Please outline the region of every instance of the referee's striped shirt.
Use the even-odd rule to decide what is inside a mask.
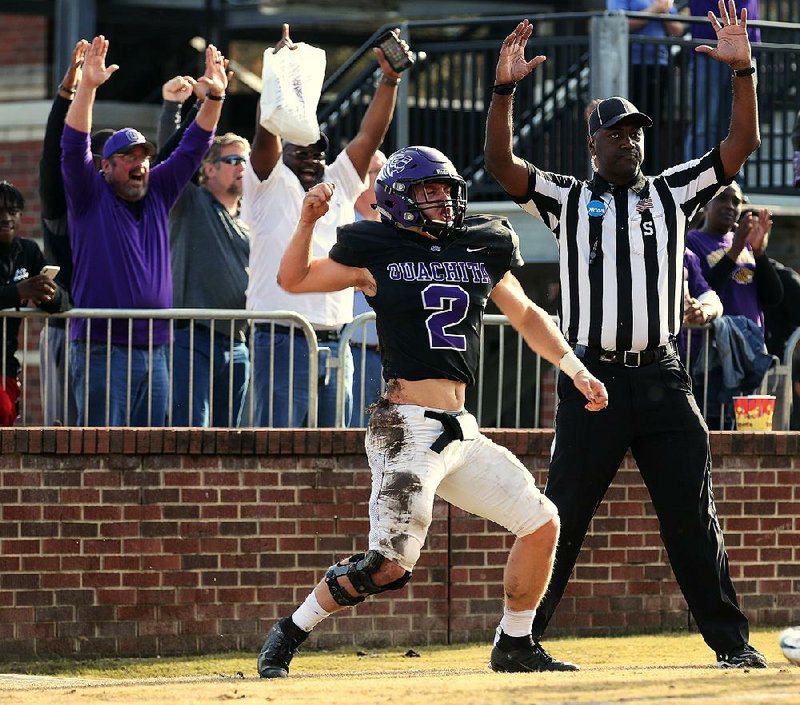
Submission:
[[[541,220],[554,232],[559,249],[561,301],[559,313],[561,328],[568,342],[617,351],[653,349],[669,341],[679,330],[682,316],[683,260],[687,222],[731,179],[726,179],[717,147],[700,159],[675,166],[654,177],[641,176],[630,186],[611,186],[596,173],[591,181],[579,181],[573,177],[544,172],[529,163],[529,192],[519,206]]]

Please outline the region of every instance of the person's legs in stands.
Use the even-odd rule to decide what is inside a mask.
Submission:
[[[226,427],[239,427],[241,423],[245,397],[250,375],[250,362],[248,349],[244,342],[234,341],[231,351],[231,339],[227,336],[219,335],[215,337],[214,380],[214,393],[210,425]]]
[[[337,357],[343,351],[341,363],[344,367],[344,407],[343,425],[349,427],[353,409],[353,356],[349,345],[343,348],[338,341],[322,342],[318,358],[318,427],[334,427],[336,424],[337,368],[326,369],[329,356]]]
[[[255,397],[254,402],[254,425],[262,427],[302,427],[308,411],[308,347],[304,336],[276,332],[273,336],[269,330],[257,330],[254,335],[253,388]],[[290,378],[294,382],[290,386]]]
[[[193,340],[190,327],[175,329],[173,347],[173,365],[172,414],[171,425],[179,427],[208,425],[208,399],[209,381],[208,330],[202,326],[195,326]],[[191,379],[191,406],[190,403],[190,377]],[[195,352],[192,356],[192,346]]]
[[[70,342],[69,357],[70,374],[77,410],[77,426],[100,426],[113,425],[112,398],[112,386],[107,379],[107,348],[105,343],[92,343],[88,345],[88,380],[87,376],[87,343],[84,339]],[[115,346],[111,345],[112,357]]]

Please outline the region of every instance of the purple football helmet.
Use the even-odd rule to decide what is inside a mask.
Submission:
[[[455,235],[462,230],[467,204],[467,193],[466,184],[449,159],[440,151],[426,146],[412,146],[397,151],[390,156],[378,175],[375,184],[377,210],[383,219],[403,228],[418,227],[437,237],[442,238]],[[447,200],[418,203],[412,196],[413,186],[427,182],[445,182],[451,185],[451,197]],[[421,211],[432,206],[451,207],[454,215],[453,219],[448,221],[432,220]]]

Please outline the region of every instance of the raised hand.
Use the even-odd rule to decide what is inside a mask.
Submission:
[[[165,100],[178,103],[183,103],[191,96],[197,81],[190,76],[182,76],[178,75],[165,82],[162,86],[162,98]]]
[[[313,186],[306,194],[303,201],[300,219],[302,223],[312,224],[327,213],[329,209],[329,205],[335,189],[334,183],[324,182]]]
[[[731,250],[735,252],[737,256],[742,250],[750,238],[750,234],[753,228],[754,223],[752,213],[748,211],[742,214],[734,232],[733,240]]]
[[[502,44],[496,70],[496,84],[510,83],[521,80],[547,59],[544,55],[535,56],[529,61],[525,61],[525,48],[534,28],[526,18],[508,35]]]
[[[746,241],[751,245],[754,256],[758,257],[764,254],[768,245],[769,237],[772,226],[772,218],[770,213],[765,207],[758,212],[758,217],[753,217],[751,227]]]
[[[401,75],[395,71],[385,56],[383,51],[376,46],[373,50],[380,67],[386,77],[397,80]],[[398,39],[401,48],[410,59],[411,54],[410,47],[406,42],[399,37],[400,32],[399,28],[392,29],[392,31]]]
[[[82,78],[82,69],[86,51],[89,46],[89,41],[82,39],[76,43],[72,53],[69,65],[62,80],[59,88],[63,88],[67,92],[71,92],[75,91]]]
[[[717,46],[713,47],[706,45],[696,47],[695,52],[706,54],[715,59],[729,65],[734,69],[748,68],[751,64],[751,49],[747,30],[747,8],[742,9],[740,20],[737,20],[736,7],[734,0],[729,0],[729,5],[727,9],[724,0],[719,0],[720,19],[716,17],[713,12],[709,11],[708,16],[717,36]]]
[[[277,53],[281,48],[286,47],[291,50],[297,49],[297,45],[290,39],[289,32],[289,24],[285,23],[282,26],[282,35],[281,39],[277,42],[274,48],[273,53]]]
[[[206,89],[204,91],[199,85],[196,89],[205,95],[208,93],[215,95],[220,95],[224,94],[228,84],[227,60],[215,46],[210,44],[205,48],[206,55],[205,72],[196,82]]]
[[[96,88],[103,84],[109,79],[111,75],[119,69],[119,65],[113,64],[107,67],[105,63],[109,45],[109,43],[102,34],[94,38],[91,43],[86,49],[84,57],[81,84],[86,86],[91,89]]]

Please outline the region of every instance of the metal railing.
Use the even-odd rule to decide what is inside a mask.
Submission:
[[[319,355],[325,351],[324,372],[337,376],[336,427],[346,426],[345,373],[344,355],[349,345],[364,345],[353,340],[376,316],[371,312],[359,315],[339,333],[339,354],[335,355],[318,341],[312,325],[301,315],[286,311],[251,311],[210,309],[122,310],[75,310],[66,313],[49,315],[36,310],[0,311],[0,336],[6,350],[9,319],[20,319],[19,351],[21,393],[18,424],[25,426],[40,426],[43,421],[39,406],[48,407],[47,385],[39,390],[39,360],[46,368],[48,345],[37,346],[39,331],[44,344],[56,320],[63,319],[67,341],[75,318],[95,321],[95,334],[103,326],[105,334],[110,332],[112,320],[128,320],[128,348],[134,347],[131,331],[133,320],[149,320],[150,342],[142,348],[152,361],[154,346],[152,342],[152,321],[170,320],[170,341],[166,343],[168,364],[169,398],[162,424],[149,417],[146,425],[172,425],[174,380],[175,374],[174,333],[178,325],[189,325],[191,347],[194,340],[191,332],[210,322],[212,345],[214,335],[224,336],[232,351],[234,322],[248,319],[251,343],[255,322],[262,322],[272,332],[276,324],[296,327],[302,334],[308,347],[308,391],[309,406],[306,427],[317,428]],[[554,421],[556,405],[556,369],[532,351],[503,315],[486,314],[480,344],[480,361],[476,385],[467,391],[467,407],[476,417],[481,426],[511,428],[550,427]],[[762,389],[775,388],[780,401],[776,410],[774,429],[788,429],[792,400],[791,361],[800,338],[799,328],[787,343],[784,359],[763,382]],[[725,418],[725,409],[710,409],[708,395],[709,354],[711,326],[693,327],[700,337],[688,335],[683,360],[690,371],[698,355],[702,355],[702,396],[699,401],[704,417]],[[275,351],[270,349],[267,360],[259,358],[252,343],[248,351],[251,373],[248,380],[241,426],[272,425],[273,398],[269,399],[268,423],[255,425],[253,385],[257,374],[268,374],[271,390],[276,376]],[[364,427],[368,419],[366,408],[373,400],[365,397],[363,385],[352,390],[354,409],[349,426]],[[59,380],[65,400],[69,398],[73,383],[69,367],[69,347],[86,346],[86,341],[67,342],[63,375]],[[288,373],[289,405],[291,413],[295,371],[292,366],[293,354],[290,349]],[[129,421],[131,412],[130,367],[128,362],[125,418]],[[226,418],[233,418],[234,391],[230,380],[226,390],[228,411]],[[190,354],[188,364],[189,406],[191,410],[194,356]],[[110,401],[106,396],[103,425],[110,425]],[[68,417],[65,407],[58,425],[72,425],[76,421]],[[212,411],[214,404],[214,385],[209,381],[208,397]],[[3,380],[6,376],[8,361],[4,355],[0,365]],[[148,381],[148,409],[153,394],[151,377]],[[224,427],[232,424],[216,424],[212,413],[209,425]],[[111,355],[111,343],[104,341],[107,356]],[[89,409],[86,405],[82,417],[88,418]],[[289,347],[294,346],[294,336],[289,336]],[[106,387],[110,386],[110,376],[105,376]],[[189,426],[200,425],[190,418]],[[213,378],[213,357],[209,377]],[[234,375],[229,367],[228,380]]]
[[[40,371],[35,381],[40,382],[41,366],[49,367],[47,339],[53,329],[52,322],[64,319],[66,344],[58,386],[61,390],[63,402],[58,425],[71,425],[74,421],[68,413],[68,400],[76,394],[70,366],[70,352],[76,348],[83,348],[85,360],[83,397],[82,418],[89,418],[91,409],[89,391],[89,348],[100,337],[106,352],[104,376],[107,389],[111,387],[112,321],[124,320],[128,322],[127,342],[121,346],[128,352],[125,372],[128,383],[124,414],[129,425],[131,417],[132,394],[130,387],[132,370],[131,353],[135,349],[143,352],[147,360],[147,425],[157,426],[172,425],[175,366],[175,324],[188,323],[193,349],[193,335],[200,322],[210,322],[209,329],[212,349],[215,335],[227,337],[232,350],[234,343],[234,321],[249,320],[251,341],[254,325],[262,322],[273,331],[275,323],[296,328],[303,333],[308,349],[308,380],[317,380],[319,352],[326,348],[318,343],[313,327],[302,315],[289,311],[252,311],[209,309],[155,309],[149,310],[77,309],[61,314],[46,314],[34,309],[0,311],[0,337],[6,351],[9,318],[21,318],[17,357],[20,363],[20,382],[22,389],[19,406],[20,424],[25,425],[41,425],[43,418],[30,393],[31,388],[41,385],[41,408],[48,408],[49,385],[29,384],[32,371]],[[168,365],[168,397],[164,420],[152,418],[154,353],[158,347],[153,341],[153,321],[169,320],[169,340],[166,344]],[[251,388],[255,374],[266,374],[271,390],[275,381],[275,354],[272,348],[266,361],[256,357],[254,346],[249,345],[250,374],[243,425],[254,425],[254,395]],[[307,427],[317,427],[317,384],[309,384]],[[134,320],[148,320],[148,341],[145,345],[133,343],[133,325]],[[74,320],[87,320],[86,340],[69,341]],[[188,395],[190,416],[194,384],[194,348],[188,359]],[[209,403],[213,420],[213,383],[214,361],[212,356],[209,361]],[[105,395],[104,425],[111,425],[110,391]],[[289,338],[289,377],[293,379],[294,335]],[[288,385],[288,414],[293,412],[293,384]],[[266,425],[270,425],[273,418],[273,398],[269,399]],[[5,378],[9,361],[5,355],[0,363],[3,380]],[[228,415],[230,419],[233,391],[230,382],[228,388]],[[233,377],[233,358],[231,354],[228,371],[229,379]],[[40,346],[35,343],[41,339],[45,344]],[[190,417],[189,425],[196,425]]]
[[[663,23],[664,16],[639,13],[554,13],[531,16],[535,29],[531,51],[545,54],[549,59],[518,87],[515,99],[514,132],[517,152],[545,170],[581,176],[588,173],[584,108],[592,98],[628,91],[632,52],[664,50],[669,54],[666,85],[659,83],[657,96],[653,96],[665,116],[647,136],[648,168],[653,174],[684,160],[683,146],[703,97],[691,94],[689,78],[695,47],[703,42],[681,37],[646,37],[628,33],[627,18],[641,17]],[[406,22],[399,26],[418,58],[400,85],[394,122],[383,146],[387,153],[410,144],[431,144],[445,152],[469,183],[471,201],[494,200],[504,196],[499,186],[483,170],[483,148],[486,110],[500,44],[520,16]],[[743,189],[752,193],[794,194],[790,135],[800,103],[800,24],[765,20],[749,24],[762,30],[762,42],[753,46],[756,58],[763,146],[748,160],[743,178]],[[376,66],[370,59],[372,42],[389,24],[370,37],[325,83],[319,118],[335,153],[355,134],[372,96]],[[714,136],[716,126],[710,125],[702,136],[704,144]],[[708,22],[707,18],[680,18],[687,25]],[[646,71],[636,77],[649,81]],[[609,51],[622,44],[625,51]]]

